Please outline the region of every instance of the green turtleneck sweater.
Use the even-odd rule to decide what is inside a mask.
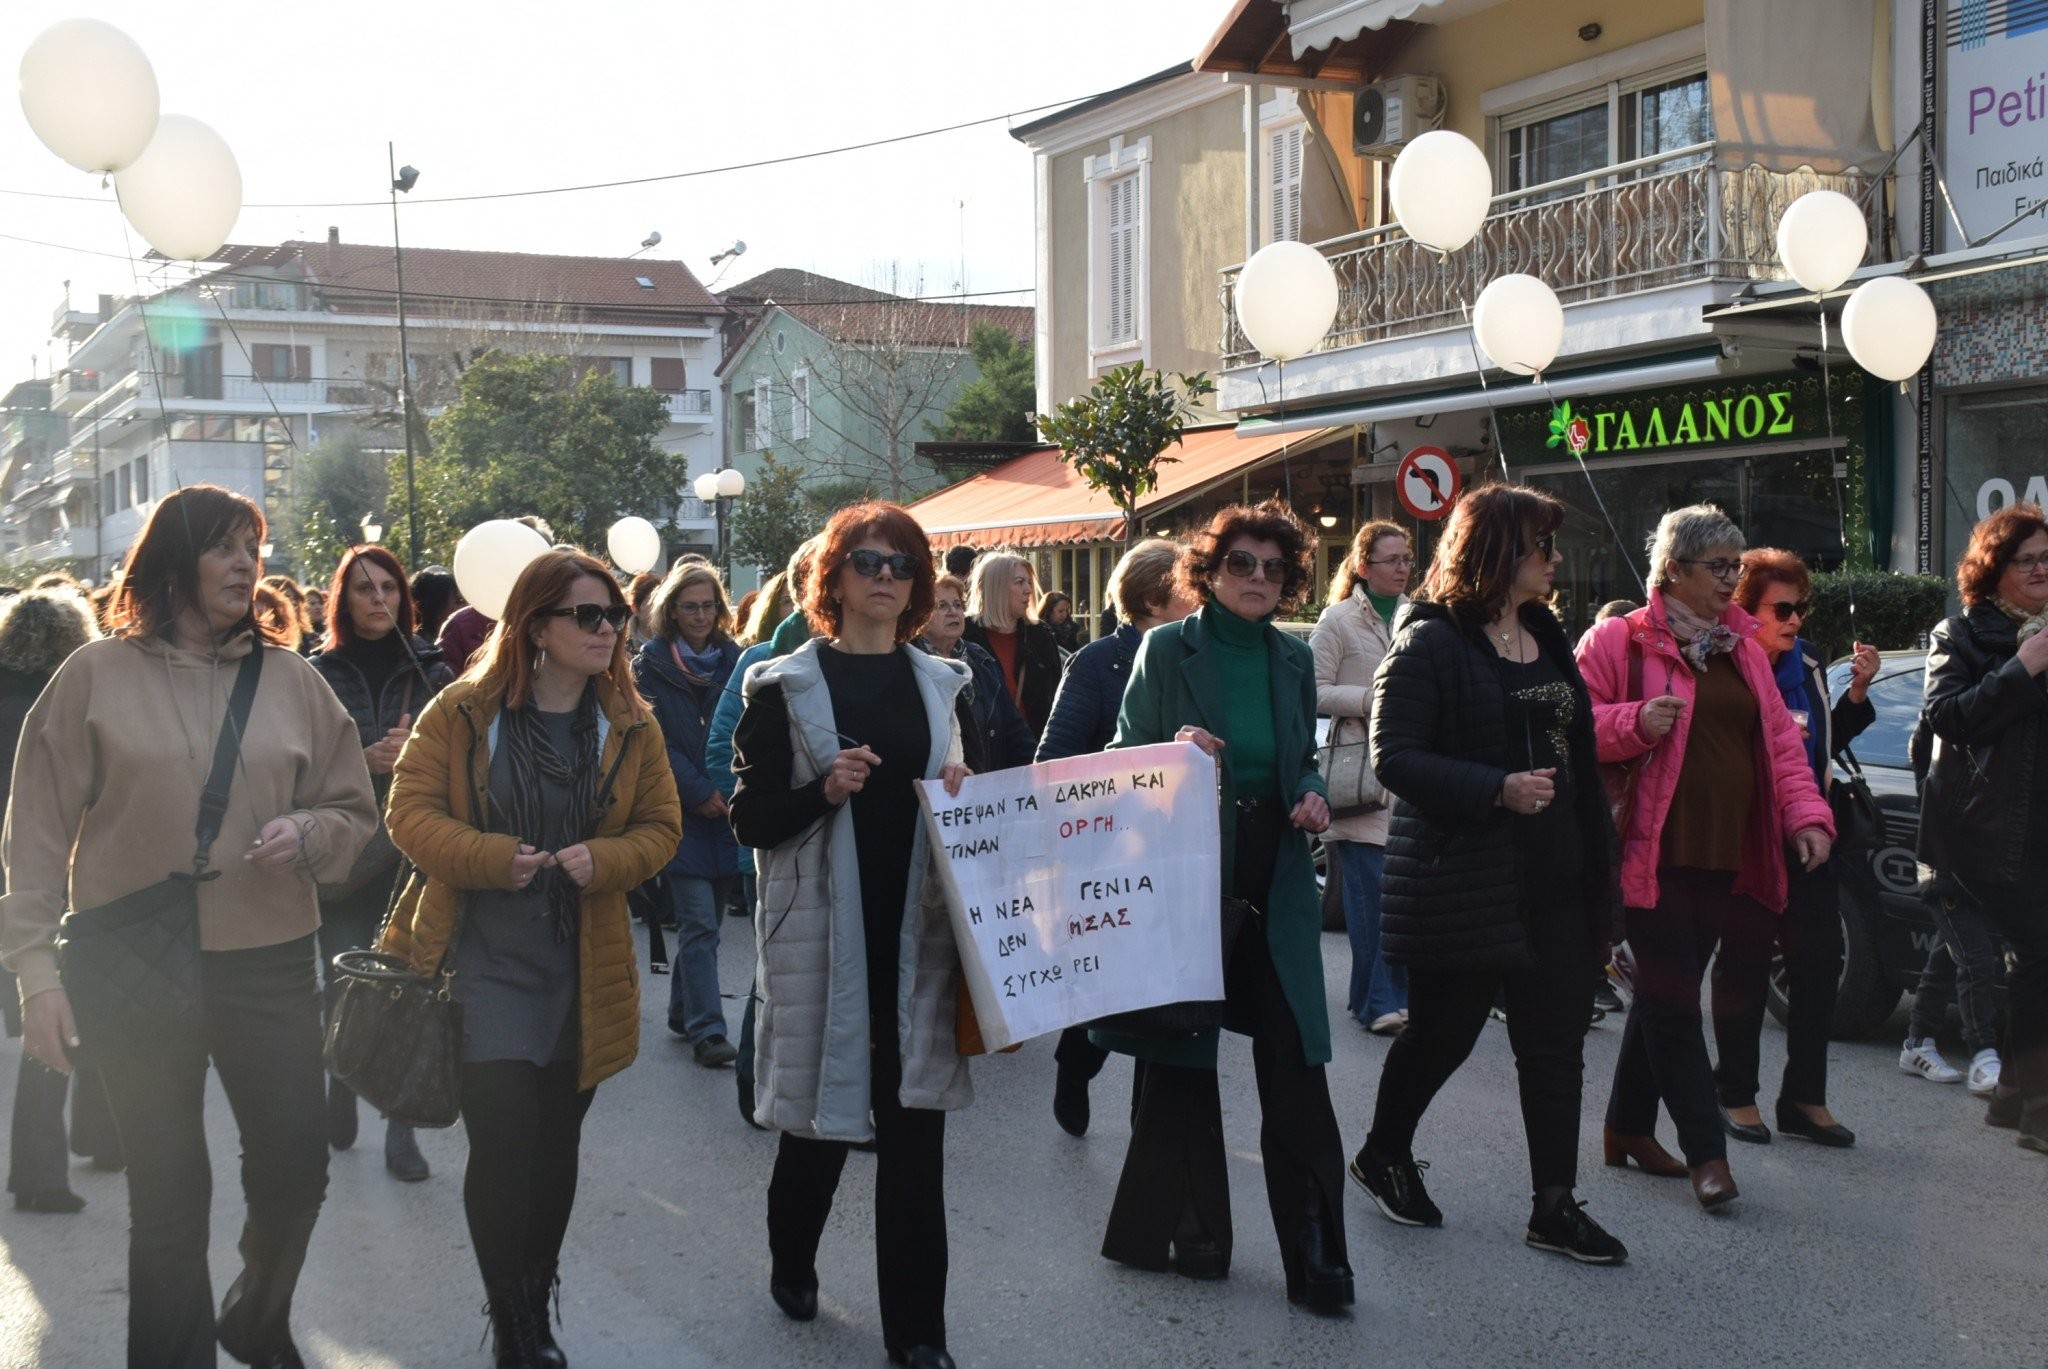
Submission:
[[[1233,797],[1277,797],[1276,741],[1274,727],[1266,621],[1246,621],[1213,601],[1200,612],[1202,621],[1215,643],[1219,671],[1230,712],[1225,738],[1234,787]]]
[[[1368,589],[1364,591],[1372,607],[1386,623],[1390,625],[1400,602],[1400,595],[1383,596]]]

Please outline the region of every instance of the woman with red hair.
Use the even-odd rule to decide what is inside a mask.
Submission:
[[[1786,910],[1781,917],[1752,916],[1724,927],[1711,974],[1717,1085],[1726,1131],[1735,1139],[1761,1144],[1771,1139],[1758,1107],[1760,1040],[1773,947],[1782,947],[1788,975],[1787,1066],[1774,1111],[1779,1132],[1842,1149],[1854,1144],[1854,1133],[1837,1123],[1826,1104],[1827,1048],[1844,954],[1835,859],[1831,857],[1812,869],[1789,868]],[[1832,758],[1876,719],[1866,694],[1880,664],[1876,648],[1859,643],[1855,648],[1850,682],[1842,698],[1830,704],[1823,656],[1799,634],[1813,609],[1811,579],[1805,564],[1791,552],[1771,547],[1745,550],[1734,603],[1760,624],[1754,638],[1771,660],[1778,689],[1800,732],[1820,792],[1830,791]]]
[[[1935,627],[1928,654],[1922,720],[1913,751],[1931,740],[1931,758],[1922,795],[1918,855],[1953,892],[1945,897],[1949,916],[1976,911],[2004,935],[2008,956],[2006,1046],[1986,1119],[1993,1125],[2019,1128],[2018,1144],[2048,1155],[2048,909],[2040,894],[2048,885],[2048,645],[2048,521],[2039,505],[2015,503],[1979,522],[1957,570],[1963,612]]]
[[[803,592],[803,609],[820,637],[747,673],[744,710],[734,734],[733,832],[758,858],[758,960],[754,1121],[782,1133],[767,1197],[772,1299],[792,1320],[811,1321],[818,1310],[817,1251],[851,1143],[872,1142],[876,1155],[875,1246],[883,1340],[892,1363],[949,1369],[944,1306],[948,1258],[943,1185],[944,1116],[972,1098],[966,1062],[954,1045],[959,956],[916,795],[918,780],[942,779],[949,793],[979,764],[979,733],[966,703],[969,668],[909,645],[935,603],[932,555],[922,528],[896,505],[864,502],[839,511],[822,533]]]

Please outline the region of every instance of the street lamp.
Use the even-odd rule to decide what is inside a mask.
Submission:
[[[708,471],[698,476],[693,483],[693,490],[700,501],[713,504],[716,516],[718,557],[722,576],[729,581],[730,572],[726,530],[727,507],[730,501],[744,495],[746,484],[743,473],[731,466],[714,471]]]
[[[400,239],[397,194],[410,192],[419,178],[420,172],[410,164],[401,169],[395,165],[395,144],[387,142],[387,158],[391,171],[390,189],[393,225],[399,341],[399,377],[402,425],[404,430],[408,531],[411,564],[417,567],[421,560],[421,546],[417,515],[413,429],[413,397],[411,384],[403,269],[402,244]]]
[[[361,530],[365,544],[374,544],[380,542],[385,530],[374,513],[366,513],[361,521]]]

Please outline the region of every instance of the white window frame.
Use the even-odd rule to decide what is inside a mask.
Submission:
[[[1623,98],[1677,80],[1708,74],[1704,25],[1698,25],[1481,93],[1481,110],[1489,121],[1497,193],[1509,193],[1509,147],[1511,131],[1551,118],[1595,106],[1604,100],[1609,109],[1607,167],[1621,162]]]
[[[754,408],[749,436],[748,451],[759,451],[767,449],[772,440],[772,382],[769,378],[756,376],[753,385]]]
[[[1085,159],[1083,177],[1088,197],[1089,231],[1088,269],[1090,366],[1091,374],[1144,358],[1149,340],[1151,187],[1151,140],[1148,136],[1128,143],[1119,135],[1110,139],[1107,153]],[[1131,266],[1132,337],[1113,339],[1110,335],[1110,188],[1127,176],[1134,178],[1135,223],[1130,230],[1136,239]]]
[[[1311,127],[1294,92],[1290,88],[1261,106],[1260,151],[1262,184],[1260,198],[1260,240],[1263,245],[1282,240],[1303,240],[1304,214],[1304,191],[1312,137]],[[1292,181],[1288,183],[1274,147],[1275,140],[1290,134],[1297,136]],[[1283,224],[1279,212],[1281,197],[1291,191],[1293,224]]]
[[[791,375],[791,401],[792,407],[790,436],[792,441],[807,440],[811,434],[811,410],[809,396],[809,384],[810,374],[808,369],[798,369]]]

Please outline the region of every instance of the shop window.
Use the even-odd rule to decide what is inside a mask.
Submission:
[[[1944,542],[1933,561],[1938,573],[1946,573],[1962,555],[1977,521],[2016,501],[2048,504],[2048,455],[2044,455],[2041,434],[2048,431],[2048,387],[2031,387],[1949,397],[1946,407],[1944,452],[1946,495],[1942,498]]]
[[[1091,353],[1097,369],[1142,358],[1147,334],[1148,211],[1150,139],[1141,139],[1127,146],[1121,136],[1111,140],[1108,153],[1088,159],[1084,175],[1089,191],[1089,273]]]

